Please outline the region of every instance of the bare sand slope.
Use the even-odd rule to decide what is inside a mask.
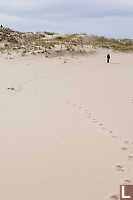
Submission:
[[[111,64],[106,64],[104,55],[100,54],[86,58],[60,58],[48,59],[41,57],[28,57],[11,60],[0,58],[0,144],[0,199],[5,200],[54,200],[70,200],[107,199],[115,200],[119,199],[119,185],[125,183],[132,184],[133,178],[133,75],[133,56],[129,54],[113,54]]]

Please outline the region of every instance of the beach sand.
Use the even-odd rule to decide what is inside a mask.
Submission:
[[[132,54],[112,53],[110,65],[106,63],[106,54],[101,53],[87,57],[59,57],[49,59],[42,56],[37,56],[17,57],[13,59],[8,59],[2,55],[0,58],[0,159],[0,199],[5,200],[69,200],[86,200],[90,199],[115,200],[119,199],[119,190],[120,184],[132,184],[133,178],[133,58]]]

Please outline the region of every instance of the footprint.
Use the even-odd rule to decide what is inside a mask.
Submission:
[[[8,87],[7,89],[10,91],[15,91],[17,90],[13,87]]]
[[[119,197],[116,195],[111,195],[110,198],[112,200],[119,200]]]
[[[12,92],[12,94],[17,92],[17,93],[22,91],[22,87],[23,86],[19,85],[15,87],[8,87],[7,90],[11,92]]]
[[[125,151],[129,149],[127,147],[123,147],[122,146],[121,150]]]
[[[129,184],[133,182],[129,179],[125,179],[124,182],[124,184]]]
[[[109,133],[112,134],[114,132],[111,130],[109,130]]]
[[[130,103],[133,103],[133,98],[131,98],[130,101]]]
[[[133,160],[133,155],[129,155],[128,158],[128,160]]]
[[[116,165],[116,170],[120,172],[124,172],[124,166],[120,165]]]
[[[105,125],[102,123],[99,124],[100,127]]]

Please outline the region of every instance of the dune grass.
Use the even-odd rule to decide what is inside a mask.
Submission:
[[[56,53],[59,54],[56,52],[68,52],[71,54],[75,52],[82,54],[82,55],[86,53],[86,47],[90,47],[94,49],[101,48],[110,49],[115,51],[128,52],[133,52],[133,40],[129,39],[119,39],[107,38],[103,36],[90,35],[84,34],[86,33],[80,34],[77,33],[73,34],[69,34],[61,35],[51,32],[38,32],[34,33],[30,32],[22,32],[14,31],[8,28],[3,28],[1,29],[0,30],[0,43],[4,43],[4,47],[1,47],[0,50],[1,53],[6,51],[8,52],[13,50],[14,51],[21,52],[21,55],[25,55],[29,53],[36,55],[38,53],[42,53],[47,56],[51,54],[51,55]]]

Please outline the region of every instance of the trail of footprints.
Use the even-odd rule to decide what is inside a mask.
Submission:
[[[46,78],[46,74],[44,73],[40,74],[37,75],[33,78],[29,80],[22,82],[24,83],[18,84],[11,84],[11,87],[3,88],[4,87],[0,88],[0,95],[4,95],[8,93],[10,95],[15,95],[23,90],[23,87],[27,86],[29,84],[33,83],[35,81],[40,80]]]
[[[117,139],[121,139],[118,136],[113,133],[113,131],[105,127],[104,123],[99,121],[94,114],[95,113],[90,112],[88,108],[87,109],[84,105],[80,105],[73,103],[72,103],[69,101],[67,101],[67,104],[72,106],[74,108],[78,110],[76,111],[82,111],[82,113],[86,116],[89,121],[89,124],[95,125],[98,130],[103,133]],[[122,146],[121,149],[123,152],[127,152],[127,159],[128,162],[133,162],[133,154],[129,153],[130,145],[132,145],[133,143],[131,143],[127,140],[125,140],[122,142]],[[122,165],[118,163],[114,168],[116,172],[120,173],[120,176],[125,174],[126,177],[126,171],[131,170],[126,166]],[[113,194],[106,198],[108,200],[117,200],[119,199],[119,195]],[[122,182],[123,186],[125,184],[132,184],[132,180],[125,178]],[[133,100],[132,98],[132,102],[133,104]]]
[[[129,100],[129,103],[133,103],[133,98],[132,96]]]
[[[88,109],[83,105],[79,105],[72,103],[69,101],[67,101],[67,104],[69,104],[73,107],[78,109],[76,110],[79,110],[83,112],[85,115],[87,119],[88,117],[89,123],[92,123],[93,124],[103,132],[110,135],[114,138],[117,138],[117,136],[113,134],[113,131],[109,129],[104,126],[104,123],[100,122],[95,116],[94,113],[90,112],[89,109]]]

